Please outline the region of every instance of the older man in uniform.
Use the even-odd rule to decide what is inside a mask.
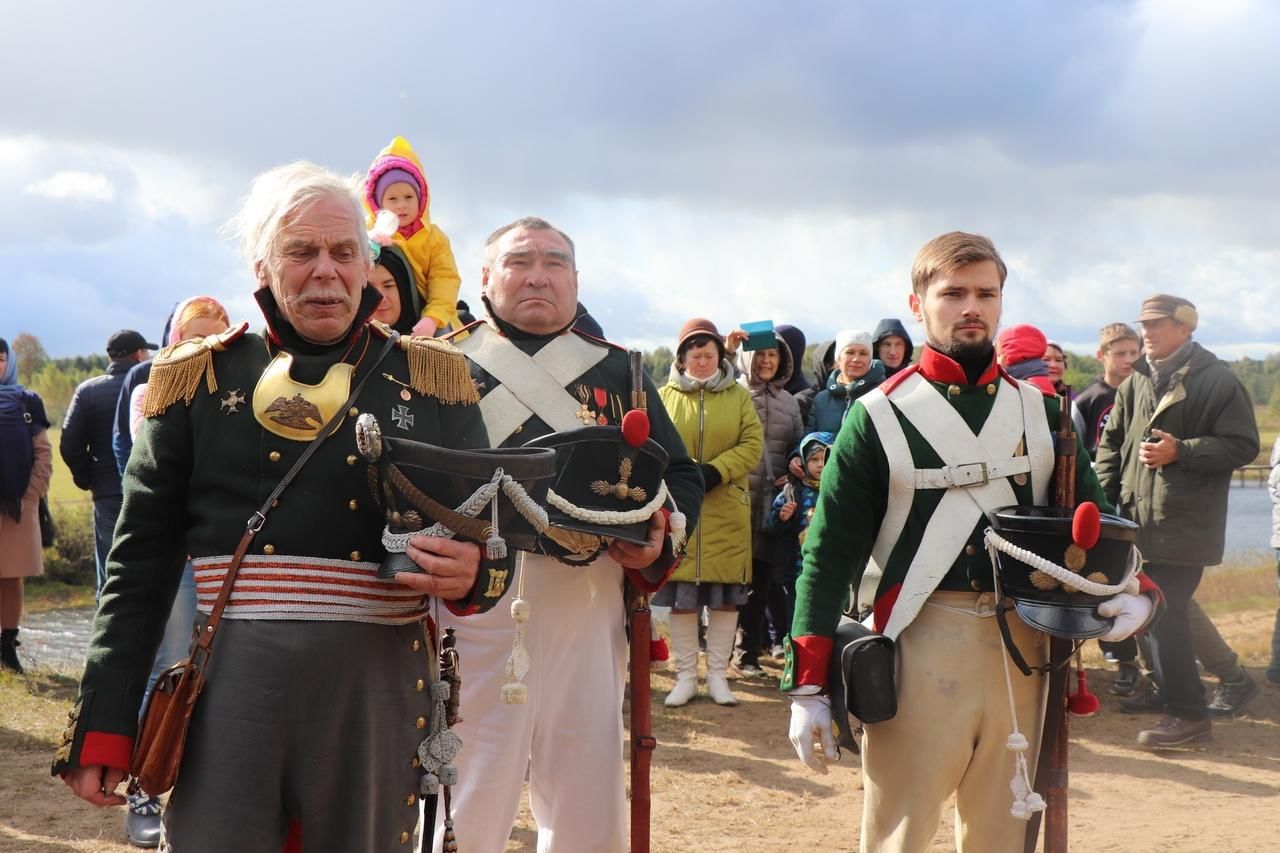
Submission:
[[[405,849],[418,818],[418,745],[428,724],[430,639],[424,634],[429,596],[466,610],[493,603],[475,582],[481,552],[475,544],[424,536],[413,540],[408,553],[423,572],[376,578],[384,519],[355,448],[354,423],[360,412],[375,413],[391,432],[450,447],[483,447],[488,443],[465,360],[449,346],[424,339],[399,338],[379,361],[390,332],[367,323],[381,296],[366,284],[371,255],[359,205],[343,178],[312,164],[297,163],[260,174],[233,225],[255,277],[267,329],[259,336],[241,325],[216,338],[176,346],[158,355],[149,381],[146,419],[125,473],[124,502],[78,699],[53,767],[79,797],[100,806],[124,802],[115,792],[129,766],[143,690],[186,554],[195,559],[201,613],[208,615],[247,522],[331,418],[342,420],[267,513],[236,578],[189,733],[181,773],[165,816],[166,833],[177,851],[280,851],[290,822],[300,822],[307,852]],[[368,375],[369,379],[348,411],[341,406]]]
[[[623,851],[627,850],[621,708],[627,664],[623,598],[624,580],[647,592],[656,589],[675,567],[677,557],[667,535],[666,513],[654,512],[645,546],[617,541],[573,556],[546,538],[539,541],[543,554],[522,554],[523,596],[533,608],[523,638],[532,659],[525,705],[504,705],[499,701],[516,624],[505,608],[453,622],[463,663],[462,723],[455,728],[464,741],[454,799],[455,826],[475,853],[498,853],[506,847],[527,771],[540,851]],[[544,220],[530,217],[497,229],[487,240],[481,291],[490,319],[465,327],[471,335],[458,345],[471,360],[487,428],[495,446],[517,446],[554,431],[568,431],[587,424],[620,424],[631,392],[627,351],[574,329],[579,305],[575,249],[569,237]],[[649,434],[670,455],[664,481],[692,530],[703,493],[702,479],[647,377]]]
[[[931,846],[944,802],[955,793],[959,851],[1022,851],[1025,824],[1011,816],[1009,737],[1015,727],[1011,704],[1029,745],[1025,755],[1033,765],[1040,737],[1043,676],[1006,675],[1005,651],[994,619],[993,570],[983,539],[988,512],[1001,506],[1047,504],[1055,454],[1050,424],[1056,422],[1059,401],[1005,374],[996,364],[992,339],[999,320],[1007,267],[986,237],[953,231],[929,242],[918,252],[912,271],[911,311],[925,329],[927,344],[919,360],[856,402],[833,446],[806,545],[782,687],[793,696],[791,738],[802,760],[821,773],[826,769],[813,744],[819,738],[827,758],[835,759],[829,701],[824,695],[834,632],[851,583],[874,614],[874,627],[896,640],[900,661],[897,716],[866,726],[862,745],[865,788],[861,841],[862,851],[923,851]],[[1107,639],[1120,639],[1145,624],[1153,608],[1146,596],[1121,594],[1099,605],[1100,614],[1117,618]],[[1034,667],[1045,661],[1045,637],[1014,618],[1008,622],[1013,638]],[[1083,448],[1076,449],[1077,496],[1106,506]]]

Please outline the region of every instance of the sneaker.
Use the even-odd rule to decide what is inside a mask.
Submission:
[[[160,845],[162,822],[162,805],[159,799],[142,794],[127,796],[128,806],[125,816],[125,828],[131,845],[142,848],[154,848]]]
[[[1163,701],[1156,687],[1148,682],[1144,689],[1135,689],[1135,694],[1127,698],[1120,698],[1119,707],[1122,713],[1133,714],[1159,713],[1163,711]]]
[[[741,663],[738,668],[742,677],[752,678],[764,676],[764,672],[757,663]]]
[[[1119,662],[1117,674],[1107,689],[1113,695],[1125,697],[1133,696],[1141,682],[1141,673],[1137,664],[1132,661]]]
[[[786,654],[782,644],[778,643],[773,645],[770,650],[770,656],[777,660],[782,660]]]
[[[1259,685],[1241,668],[1243,679],[1234,682],[1220,681],[1214,692],[1213,698],[1207,707],[1212,715],[1225,717],[1234,716],[1243,710],[1244,706],[1256,696],[1259,691]]]
[[[1165,715],[1160,718],[1155,727],[1139,732],[1137,739],[1139,745],[1154,749],[1167,748],[1193,742],[1200,742],[1210,740],[1212,735],[1212,719],[1208,717],[1201,720],[1191,720]]]

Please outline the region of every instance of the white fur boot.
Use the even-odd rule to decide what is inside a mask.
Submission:
[[[710,610],[708,627],[706,632],[707,654],[707,688],[712,699],[719,705],[736,705],[738,701],[729,686],[726,673],[732,656],[739,613],[732,611]]]
[[[664,704],[668,707],[678,707],[686,704],[697,695],[698,623],[698,615],[694,613],[673,613],[669,617],[669,628],[672,645],[672,656],[676,665],[677,673],[676,684],[666,698]]]

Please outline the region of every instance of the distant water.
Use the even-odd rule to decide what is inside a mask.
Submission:
[[[1272,527],[1272,504],[1266,484],[1260,485],[1254,480],[1246,485],[1233,484],[1229,491],[1229,501],[1226,534],[1226,560],[1239,555],[1246,551],[1268,551]]]

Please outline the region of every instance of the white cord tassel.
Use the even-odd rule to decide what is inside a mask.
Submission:
[[[673,551],[678,554],[684,546],[687,538],[687,520],[685,515],[678,510],[674,510],[670,514],[668,519],[673,548]]]
[[[1001,654],[1012,726],[1012,732],[1007,740],[1007,748],[1015,754],[1014,774],[1010,781],[1010,788],[1014,797],[1010,813],[1015,819],[1028,820],[1033,813],[1043,811],[1046,805],[1042,797],[1032,789],[1026,754],[1029,747],[1028,739],[1019,730],[1011,677],[1008,654]],[[995,570],[997,545],[994,540],[1000,538],[988,528],[987,532],[987,544],[993,569],[993,580],[999,594],[999,577]]]
[[[521,681],[530,669],[530,657],[524,645],[524,623],[528,621],[531,613],[530,603],[523,598],[524,588],[524,552],[521,552],[516,595],[511,604],[511,613],[515,626],[512,651],[506,665],[506,675],[509,680],[501,688],[501,704],[518,705],[525,704],[527,697],[527,687]]]
[[[504,559],[507,555],[507,546],[499,531],[499,500],[496,492],[491,501],[491,521],[490,534],[487,538],[485,545],[487,559],[496,560]]]

